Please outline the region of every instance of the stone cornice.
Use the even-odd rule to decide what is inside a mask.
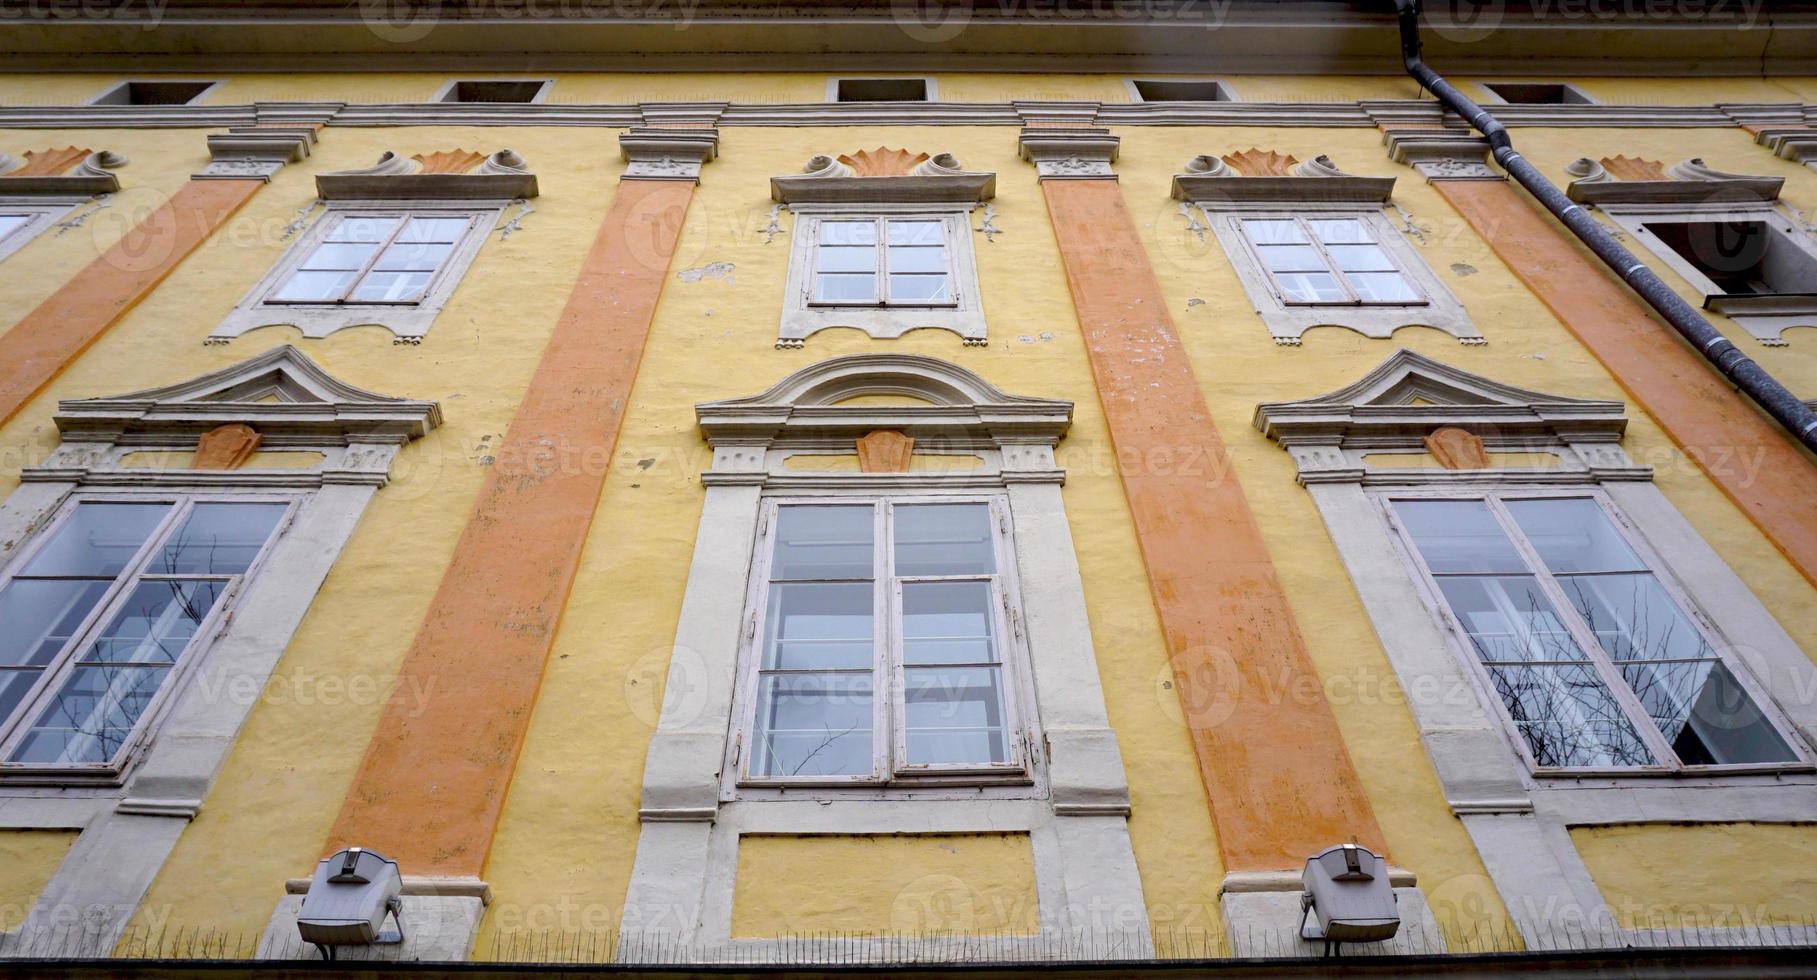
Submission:
[[[1817,170],[1817,128],[1770,128],[1761,130],[1757,135],[1756,141],[1774,152],[1778,156]]]
[[[0,196],[35,195],[56,196],[89,196],[114,193],[120,189],[119,179],[111,170],[129,163],[125,156],[105,150],[88,153],[84,159],[60,173],[13,176],[8,174],[23,173],[31,169],[24,160],[5,153],[0,153]]]
[[[1596,160],[1581,157],[1567,168],[1575,179],[1567,186],[1567,194],[1573,201],[1595,204],[1739,204],[1745,202],[1766,202],[1776,200],[1784,183],[1783,177],[1734,174],[1713,170],[1699,158],[1691,158],[1664,170],[1666,179],[1617,179]]]
[[[1120,140],[1106,129],[1098,127],[1051,126],[1047,127],[1024,127],[1019,138],[1021,156],[1035,165],[1041,179],[1089,179],[1116,178],[1111,165],[1117,159]]]
[[[718,132],[711,128],[644,128],[638,127],[620,135],[621,154],[627,165],[621,178],[629,180],[682,180],[699,181],[702,166],[717,156]]]
[[[1325,155],[1300,164],[1287,176],[1249,176],[1240,174],[1218,157],[1206,154],[1189,161],[1185,171],[1173,177],[1172,193],[1173,199],[1204,204],[1314,203],[1379,205],[1390,199],[1396,178],[1365,177],[1342,172]]]
[[[537,178],[523,158],[510,149],[502,149],[491,154],[469,172],[423,172],[420,161],[387,151],[373,167],[319,174],[316,178],[318,195],[324,200],[434,200],[508,201],[538,197],[539,191]]]
[[[809,160],[802,173],[771,178],[772,200],[787,205],[823,203],[948,204],[974,204],[994,197],[995,173],[965,171],[951,154],[941,153],[926,159],[907,172],[888,175],[859,175],[848,165],[828,154],[817,155]]]
[[[0,106],[0,128],[217,128],[259,125],[406,126],[503,126],[666,127],[680,124],[730,126],[992,125],[1217,126],[1340,127],[1464,125],[1429,99],[1310,102],[1101,103],[1072,101],[993,103],[805,103],[771,104],[679,103],[609,104],[527,104],[264,102],[247,105],[133,106]],[[1493,105],[1484,108],[1509,127],[1646,128],[1702,128],[1743,125],[1817,128],[1817,104],[1784,103],[1669,106],[1643,105]]]
[[[210,134],[206,140],[213,161],[203,170],[193,175],[194,179],[253,179],[265,181],[287,164],[298,161],[310,155],[310,147],[317,141],[314,129],[308,126],[234,126],[226,134]]]
[[[1430,180],[1500,180],[1504,177],[1486,162],[1490,147],[1487,139],[1470,130],[1418,128],[1385,129],[1383,139],[1393,160],[1413,167]]]

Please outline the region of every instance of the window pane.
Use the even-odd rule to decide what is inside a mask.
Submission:
[[[822,246],[819,250],[818,271],[823,273],[840,272],[855,272],[869,274],[875,272],[876,252],[875,247],[855,246]]]
[[[871,668],[874,659],[872,586],[868,583],[834,584],[781,583],[772,585],[766,619],[763,665],[764,669],[792,669]]]
[[[1276,273],[1275,277],[1288,301],[1309,303],[1318,302],[1341,302],[1347,299],[1334,276],[1326,273]]]
[[[1609,655],[1618,660],[1675,659],[1702,659],[1716,656],[1698,629],[1689,621],[1653,575],[1645,573],[1559,577],[1559,584]]]
[[[1319,241],[1327,244],[1368,243],[1374,242],[1361,221],[1356,219],[1313,219],[1308,222]]]
[[[1484,502],[1479,500],[1399,500],[1394,502],[1394,511],[1415,542],[1420,553],[1434,573],[1525,573],[1529,570]]]
[[[786,505],[778,508],[775,556],[771,572],[771,579],[870,579],[874,575],[873,552],[874,509],[871,505],[851,506]]]
[[[79,657],[84,662],[131,663],[166,665],[175,663],[227,586],[226,582],[215,580],[146,580],[135,585],[106,627]]]
[[[1549,767],[1608,767],[1649,765],[1655,762],[1621,708],[1591,668],[1576,665],[1491,667],[1491,681],[1538,765]]]
[[[1421,301],[1420,295],[1399,272],[1369,272],[1365,273],[1347,273],[1345,278],[1361,301],[1373,303],[1416,303]]]
[[[943,223],[939,221],[888,221],[888,244],[893,245],[939,245],[944,244]]]
[[[1282,219],[1250,219],[1242,223],[1252,242],[1258,245],[1303,243],[1308,240],[1296,221]]]
[[[943,275],[891,275],[890,280],[890,294],[892,303],[937,302],[946,302],[950,300],[947,278]]]
[[[1786,762],[1795,761],[1793,753],[1727,668],[1718,661],[1662,664],[1630,663],[1621,667],[1624,676],[1682,762],[1688,765],[1713,765]]]
[[[1517,524],[1551,571],[1557,574],[1608,571],[1643,571],[1647,568],[1622,537],[1601,507],[1593,500],[1586,498],[1561,499],[1511,499],[1504,502]]]
[[[53,539],[20,573],[35,576],[67,576],[112,578],[121,572],[171,507],[169,503],[108,503],[86,502],[79,505],[57,530]]]
[[[357,270],[363,268],[378,245],[370,243],[323,243],[314,249],[308,257],[298,266],[301,270]]]
[[[822,245],[875,245],[877,240],[875,222],[828,221],[820,224],[820,241]]]
[[[1258,251],[1266,268],[1274,272],[1324,271],[1327,267],[1315,248],[1309,245],[1270,245],[1259,247]]]
[[[1461,623],[1480,659],[1486,663],[1536,661],[1579,661],[1587,659],[1532,576],[1441,576],[1437,581],[1454,616]]]
[[[374,269],[387,271],[406,270],[433,272],[446,260],[454,247],[450,244],[424,244],[399,242],[387,248],[375,265]]]
[[[829,776],[862,775],[873,772],[871,723],[872,713],[872,678],[869,672],[860,674],[844,673],[766,675],[760,679],[751,771],[760,776]]]
[[[11,762],[41,764],[98,764],[108,762],[117,754],[169,672],[165,667],[77,667],[12,755]]]
[[[470,223],[468,218],[412,218],[398,237],[397,241],[408,243],[452,243],[457,242]]]
[[[405,301],[415,299],[426,287],[431,277],[429,272],[375,272],[364,277],[349,298],[357,302],[376,302]]]
[[[995,633],[996,619],[989,582],[909,582],[902,585],[903,660],[907,664],[979,664],[1000,662]]]
[[[396,217],[355,217],[349,216],[342,219],[330,232],[326,237],[326,241],[343,242],[381,242],[387,238],[396,227],[400,219]]]
[[[905,729],[908,765],[997,764],[1009,762],[1008,742],[999,667],[916,667],[905,670]]]
[[[352,282],[357,273],[353,271],[323,272],[300,271],[293,274],[270,298],[274,301],[308,302],[313,301],[332,301],[340,298]]]
[[[893,508],[896,574],[900,576],[923,576],[993,574],[996,570],[990,508],[986,503],[897,505]]]
[[[816,276],[815,300],[822,302],[851,303],[875,303],[877,298],[874,275],[834,274],[822,274]]]
[[[83,581],[15,579],[0,594],[0,666],[42,666],[48,663],[67,643],[108,587],[109,582],[104,580]],[[0,710],[0,721],[4,721],[4,710]]]
[[[17,214],[0,214],[0,240],[21,228],[30,220],[30,216]]]
[[[27,694],[43,673],[42,668],[26,668],[24,669],[0,669],[0,723],[9,720]]]
[[[895,247],[888,250],[888,269],[893,273],[945,273],[947,269],[946,251],[944,247]]]
[[[1381,247],[1371,244],[1352,244],[1348,245],[1328,245],[1326,250],[1336,264],[1338,269],[1344,271],[1393,271],[1395,267]]]
[[[152,574],[182,574],[227,575],[244,573],[287,509],[282,503],[199,503],[191,511],[177,531],[164,542],[145,571]]]

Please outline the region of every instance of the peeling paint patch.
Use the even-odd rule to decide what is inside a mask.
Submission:
[[[682,270],[676,274],[682,282],[695,283],[707,279],[713,279],[734,282],[732,274],[735,268],[734,263],[724,262],[714,262],[706,265]]]
[[[1466,263],[1459,262],[1450,264],[1451,271],[1460,276],[1469,276],[1477,273],[1478,271],[1475,267]]]
[[[1187,308],[1189,309],[1207,304],[1202,298],[1192,297],[1187,300]]]

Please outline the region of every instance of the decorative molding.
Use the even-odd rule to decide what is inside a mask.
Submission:
[[[23,160],[0,152],[0,196],[27,195],[89,196],[115,193],[121,186],[112,169],[128,164],[128,157],[108,150],[95,151],[71,146],[61,150],[25,151]]]
[[[257,431],[242,423],[228,423],[203,434],[199,439],[191,467],[200,470],[236,470],[253,455],[260,445],[261,437]]]
[[[1490,146],[1487,139],[1469,130],[1417,128],[1389,128],[1383,132],[1383,142],[1387,145],[1390,158],[1396,162],[1411,166],[1430,180],[1501,180],[1506,178],[1487,163]]]
[[[817,203],[869,203],[898,205],[940,203],[974,204],[994,197],[995,173],[966,172],[952,153],[916,154],[880,147],[874,151],[861,151],[855,154],[816,155],[807,162],[802,173],[770,178],[772,200],[785,205]]]
[[[1081,126],[1073,127],[1024,127],[1019,136],[1020,156],[1035,165],[1040,179],[1089,179],[1116,178],[1112,165],[1118,157],[1120,140],[1105,128]]]
[[[537,176],[529,170],[526,160],[507,147],[488,155],[461,150],[419,154],[407,159],[392,151],[385,151],[372,167],[318,174],[316,180],[318,196],[324,200],[409,201],[482,201],[501,202],[538,197]]]
[[[282,127],[274,126],[233,126],[224,134],[209,134],[206,138],[212,161],[205,169],[193,175],[193,179],[255,179],[268,182],[270,177],[289,163],[297,162],[310,155],[310,148],[316,141],[315,129],[307,126]]]
[[[1396,178],[1361,177],[1341,171],[1326,154],[1302,163],[1289,156],[1252,150],[1220,157],[1204,154],[1187,162],[1185,172],[1174,175],[1172,186],[1173,199],[1198,203],[1329,203],[1382,204],[1391,197]]]
[[[1489,468],[1489,462],[1482,439],[1474,433],[1454,426],[1444,426],[1424,436],[1423,442],[1429,454],[1445,468],[1453,470],[1477,470]]]
[[[398,445],[426,434],[442,422],[438,403],[383,396],[349,386],[328,374],[294,346],[281,346],[222,370],[169,386],[115,396],[61,401],[54,420],[67,443],[124,442],[148,448],[195,448],[204,435],[223,426],[238,424],[255,427],[265,448],[339,446],[363,443]]]
[[[1580,467],[1575,477],[1554,467],[1522,472],[1538,482],[1572,482],[1586,477],[1602,479],[1648,479],[1652,471],[1632,465],[1617,445],[1628,423],[1621,402],[1574,398],[1523,389],[1488,379],[1403,348],[1355,383],[1333,392],[1299,401],[1258,404],[1253,421],[1260,432],[1292,452],[1302,483],[1413,481],[1434,482],[1478,474],[1506,477],[1515,471],[1449,466],[1444,470],[1368,470],[1362,457],[1374,452],[1438,453],[1456,438],[1437,435],[1447,429],[1461,430],[1487,453],[1568,450]]]
[[[1568,198],[1588,204],[1716,204],[1733,205],[1741,202],[1777,200],[1785,178],[1734,174],[1714,170],[1700,158],[1692,157],[1668,168],[1659,162],[1617,155],[1594,161],[1586,157],[1575,160],[1566,167],[1566,173],[1575,178],[1566,188]]]
[[[1812,169],[1817,169],[1817,129],[1800,127],[1763,129],[1756,135],[1756,142],[1770,149],[1776,156],[1796,162]]]
[[[621,154],[627,165],[621,179],[672,180],[698,181],[702,167],[717,156],[718,131],[710,128],[683,128],[661,129],[637,127],[619,136]]]
[[[915,439],[894,430],[880,429],[854,440],[861,471],[867,473],[901,473],[909,471]]]

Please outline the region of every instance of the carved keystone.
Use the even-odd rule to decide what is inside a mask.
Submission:
[[[861,472],[896,473],[908,472],[914,443],[914,439],[894,430],[875,430],[855,441]]]
[[[1435,430],[1423,440],[1429,453],[1446,469],[1486,469],[1490,466],[1483,442],[1477,435],[1460,428],[1447,426]]]
[[[261,435],[249,426],[239,423],[230,423],[213,429],[200,437],[192,466],[196,470],[233,470],[244,464],[257,449],[261,441]]]

